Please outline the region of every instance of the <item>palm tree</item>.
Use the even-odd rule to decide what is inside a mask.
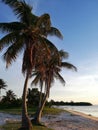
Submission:
[[[27,111],[26,99],[27,95],[27,86],[29,78],[30,75],[32,70],[36,64],[36,62],[40,62],[41,59],[37,59],[36,61],[37,54],[36,53],[39,49],[39,47],[43,48],[43,45],[45,49],[46,47],[47,55],[50,55],[50,52],[48,46],[54,46],[52,47],[56,49],[56,47],[46,38],[48,34],[53,35],[55,35],[61,38],[62,38],[62,36],[58,29],[51,27],[51,25],[50,16],[47,14],[45,14],[39,17],[32,14],[32,7],[29,5],[23,0],[13,0],[15,1],[9,0],[3,0],[1,1],[10,6],[17,17],[18,17],[19,21],[12,22],[8,23],[0,23],[0,30],[6,33],[6,35],[2,38],[0,40],[0,49],[6,48],[6,52],[4,54],[4,59],[6,62],[6,67],[7,67],[14,61],[15,61],[21,51],[24,51],[23,55],[23,59],[22,70],[23,74],[26,75],[24,86],[23,94],[22,99],[23,97],[22,114],[22,128],[25,129],[31,130],[32,129],[32,125],[29,119]],[[40,45],[41,43],[42,45],[42,46]],[[50,57],[48,56],[47,56],[48,58]]]
[[[16,98],[16,96],[12,90],[9,90],[7,91],[5,97],[4,95],[2,100],[6,100],[5,101],[10,103],[10,102],[15,100]]]
[[[36,113],[34,121],[37,123],[40,123],[41,115],[42,115],[42,111],[46,102],[47,98],[49,97],[50,89],[53,83],[55,78],[60,80],[61,83],[65,84],[65,80],[64,79],[61,75],[60,72],[61,72],[61,68],[74,69],[75,71],[77,70],[75,66],[67,62],[63,62],[63,58],[64,59],[68,57],[68,53],[61,50],[60,52],[59,50],[59,59],[57,53],[51,53],[51,57],[49,61],[48,59],[45,63],[45,59],[44,57],[43,64],[41,64],[37,67],[39,68],[36,68],[35,73],[32,74],[31,77],[34,76],[35,76],[35,77],[32,82],[31,85],[35,84],[36,86],[39,83],[41,86],[41,90],[42,92],[42,87],[44,83],[45,85],[45,89],[44,87],[45,91],[44,90],[45,97],[44,95],[43,99],[41,98],[42,101],[39,102],[41,102],[41,106],[40,104],[37,112],[38,113]]]
[[[1,100],[1,91],[3,88],[5,91],[7,86],[3,79],[0,79],[0,102]]]
[[[40,91],[39,93],[38,88],[31,88],[33,89],[28,88],[28,90],[27,101],[29,106],[38,106],[40,97]],[[42,93],[42,95],[43,95],[43,94]]]

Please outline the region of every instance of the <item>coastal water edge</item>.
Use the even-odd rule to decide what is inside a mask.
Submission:
[[[98,117],[98,105],[93,105],[91,106],[56,106],[59,108],[66,110],[70,110],[84,113],[85,114],[90,115],[96,117]]]

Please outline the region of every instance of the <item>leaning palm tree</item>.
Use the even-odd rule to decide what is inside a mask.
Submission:
[[[36,61],[40,63],[40,59],[36,60],[37,54],[36,53],[39,49],[38,45],[39,46],[41,47],[40,49],[44,47],[45,49],[46,47],[47,55],[50,55],[50,52],[48,47],[51,46],[56,49],[56,47],[46,38],[48,34],[53,35],[55,35],[62,38],[62,36],[58,29],[51,27],[51,25],[50,16],[47,14],[45,14],[39,17],[32,14],[32,7],[29,5],[23,0],[2,0],[2,2],[3,2],[11,7],[13,11],[17,16],[19,20],[14,22],[6,23],[0,23],[0,31],[4,32],[7,34],[2,38],[0,40],[0,49],[6,48],[6,50],[4,54],[4,59],[6,62],[6,67],[7,67],[12,64],[13,60],[14,62],[18,56],[19,53],[23,51],[23,58],[22,71],[25,76],[26,76],[24,85],[23,94],[22,99],[23,97],[22,114],[22,128],[25,129],[31,130],[32,129],[32,125],[29,119],[27,111],[26,99],[27,95],[27,86],[29,78],[30,75],[32,70],[36,64]],[[42,47],[41,45],[42,43]],[[48,57],[49,59],[49,56]]]
[[[42,59],[44,59],[42,64],[41,64],[36,68],[35,73],[32,74],[31,77],[34,76],[35,76],[35,77],[32,82],[31,85],[35,84],[36,86],[39,83],[41,86],[41,92],[42,90],[43,84],[45,84],[44,90],[44,94],[45,94],[43,98],[40,99],[43,101],[40,101],[41,103],[38,108],[38,111],[36,112],[34,121],[37,123],[40,123],[41,115],[42,115],[42,111],[47,100],[49,96],[50,90],[51,87],[53,83],[55,78],[60,80],[61,83],[65,84],[65,80],[64,79],[61,75],[60,73],[62,68],[73,69],[76,71],[77,70],[75,66],[67,62],[63,62],[63,58],[64,59],[68,57],[68,53],[61,50],[60,52],[59,50],[59,60],[58,57],[57,53],[51,53],[51,57],[50,60],[45,61],[45,58]]]
[[[7,86],[4,80],[2,79],[0,79],[0,102],[1,100],[1,91],[3,88],[5,91]]]

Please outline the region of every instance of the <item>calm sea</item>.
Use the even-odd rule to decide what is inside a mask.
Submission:
[[[98,117],[98,105],[95,105],[91,106],[59,106],[59,108],[67,110],[71,110],[84,113],[90,115],[97,117]]]

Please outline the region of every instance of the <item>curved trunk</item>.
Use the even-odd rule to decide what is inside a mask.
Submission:
[[[36,114],[34,118],[34,122],[37,124],[40,124],[41,119],[42,115],[42,112],[48,97],[48,94],[46,94],[39,108],[38,107],[38,112],[37,110]],[[33,121],[33,120],[32,119],[32,121]]]
[[[47,90],[45,95],[39,108],[38,107],[38,111],[37,111],[35,116],[34,121],[36,124],[40,124],[41,119],[42,115],[42,112],[46,102],[49,95],[49,82],[47,85]]]
[[[27,85],[28,83],[29,75],[27,74],[24,85],[23,93],[22,100],[23,101],[22,104],[22,128],[19,129],[22,130],[32,130],[32,124],[29,118],[27,110],[27,105],[26,101],[27,97]]]

